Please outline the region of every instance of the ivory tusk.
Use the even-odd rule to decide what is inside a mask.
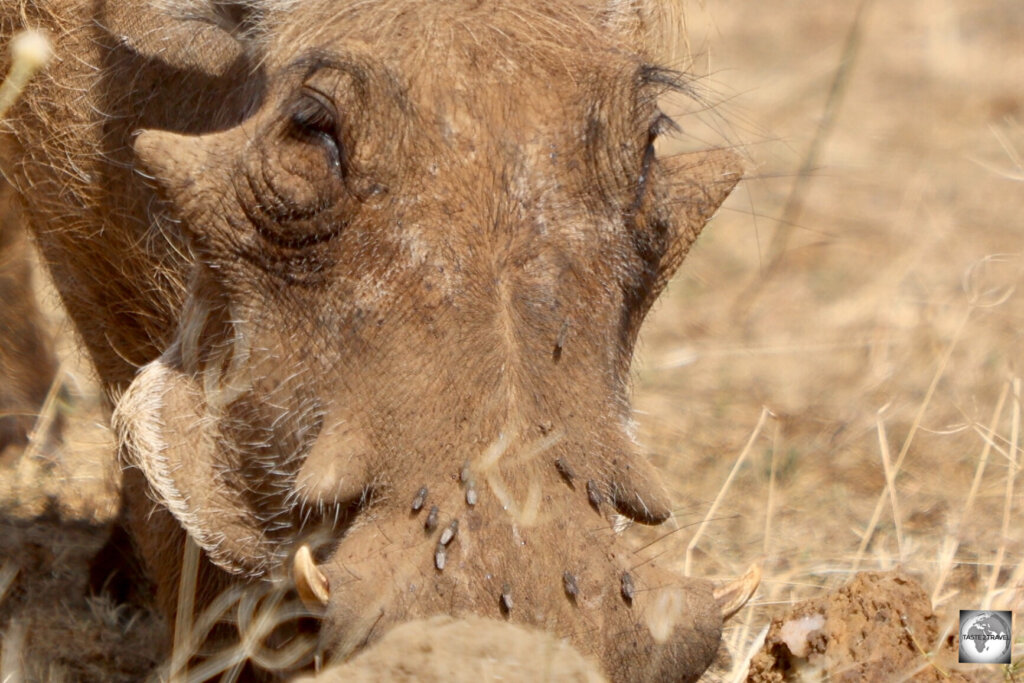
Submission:
[[[761,579],[761,567],[755,562],[744,575],[737,579],[715,588],[713,592],[714,597],[722,613],[723,621],[727,620],[736,614],[750,599],[758,587]]]
[[[329,583],[327,578],[314,562],[309,546],[304,544],[298,550],[295,554],[293,562],[293,577],[298,594],[305,605],[311,609],[318,609],[328,603],[329,597]]]

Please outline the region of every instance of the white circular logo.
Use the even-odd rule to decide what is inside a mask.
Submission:
[[[1009,621],[1002,613],[993,611],[973,611],[962,613],[960,632],[960,661],[975,663],[1008,663],[1011,644],[1011,630]]]

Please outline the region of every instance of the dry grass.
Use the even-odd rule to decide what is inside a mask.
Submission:
[[[900,3],[801,3],[790,0],[690,3],[687,18],[693,63],[716,108],[698,115],[689,103],[676,103],[690,148],[724,140],[746,153],[751,173],[698,244],[645,329],[638,363],[635,399],[642,440],[671,480],[678,506],[676,531],[659,539],[637,530],[638,557],[675,558],[679,570],[710,577],[736,577],[752,562],[763,562],[765,579],[755,600],[733,620],[725,636],[730,656],[707,679],[740,681],[772,615],[792,603],[845,583],[856,570],[902,566],[926,586],[947,635],[956,632],[957,609],[994,608],[1016,610],[1015,661],[1024,660],[1024,531],[1021,490],[1021,379],[1024,367],[1024,9],[1017,0],[910,0]],[[10,653],[28,653],[27,671],[87,678],[96,672],[60,658],[60,647],[41,646],[26,635],[60,609],[30,604],[30,597],[60,590],[71,638],[86,624],[114,642],[132,639],[139,654],[155,622],[148,614],[114,618],[72,593],[85,551],[77,538],[25,541],[35,553],[58,552],[56,559],[11,556],[0,574],[55,566],[63,584],[0,581],[0,615],[7,623],[0,672],[19,671]],[[55,466],[26,460],[0,478],[0,497],[10,520],[35,519],[49,503],[51,518],[103,521],[113,511],[101,434],[88,426],[101,420],[87,382],[81,380],[68,443]],[[966,671],[1020,679],[1018,668]],[[924,654],[938,651],[941,641],[917,644]],[[64,376],[81,377],[69,361]]]
[[[646,330],[636,396],[643,437],[661,466],[674,473],[682,530],[655,548],[698,575],[731,577],[755,560],[764,561],[765,579],[759,595],[726,634],[734,664],[715,676],[740,679],[766,623],[784,606],[842,584],[855,570],[902,566],[922,580],[950,633],[960,608],[1024,609],[1024,527],[1020,521],[1020,386],[1024,357],[1024,194],[1021,153],[1024,148],[1024,7],[1010,1],[865,3],[858,22],[858,4],[773,2],[708,4],[701,16],[710,48],[694,62],[723,101],[710,125],[681,123],[703,139],[720,133],[747,152],[753,177],[731,198],[683,268]],[[1016,657],[1024,656],[1024,638],[1017,628]],[[921,643],[924,652],[935,651],[941,643]],[[813,155],[813,174],[801,175]],[[690,30],[702,30],[691,13]]]

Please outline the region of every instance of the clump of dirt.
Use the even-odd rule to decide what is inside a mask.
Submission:
[[[772,621],[763,648],[751,661],[748,683],[779,683],[785,681],[855,681],[870,680],[969,681],[967,676],[947,668],[955,654],[945,647],[937,653],[929,652],[939,637],[938,623],[927,594],[918,582],[900,570],[889,572],[861,572],[845,587],[821,597],[796,604],[788,612]]]
[[[475,617],[455,618],[440,616],[406,623],[388,632],[378,643],[345,664],[327,669],[315,677],[297,679],[295,683],[325,683],[333,681],[368,682],[384,680],[459,683],[474,683],[481,680],[507,680],[522,681],[537,680],[599,683],[606,680],[595,662],[585,657],[570,645],[551,634],[500,621]]]
[[[51,508],[38,517],[23,519],[8,516],[0,509],[0,561],[0,636],[3,643],[2,673],[14,676],[12,680],[40,681],[125,682],[142,680],[165,656],[165,626],[162,618],[150,610],[126,604],[117,605],[106,596],[91,596],[87,585],[89,561],[103,543],[109,532],[108,526],[61,518],[57,511]]]

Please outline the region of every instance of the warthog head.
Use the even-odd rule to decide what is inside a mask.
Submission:
[[[149,129],[134,144],[143,167],[160,184],[197,261],[176,343],[140,373],[119,406],[117,420],[126,457],[143,471],[153,491],[216,565],[255,578],[293,561],[300,594],[323,610],[322,647],[344,657],[400,621],[438,614],[477,614],[532,624],[569,638],[618,678],[694,677],[708,665],[719,644],[723,601],[709,585],[637,560],[616,537],[614,522],[661,523],[671,516],[671,501],[632,439],[627,377],[639,325],[700,230],[739,178],[737,160],[724,150],[659,159],[653,143],[670,124],[657,103],[667,89],[684,88],[682,77],[651,63],[636,43],[638,19],[626,11],[574,2],[506,3],[310,0],[261,11],[248,28],[266,78],[265,92],[243,125],[195,138]],[[300,547],[303,537],[325,527],[331,542]]]

